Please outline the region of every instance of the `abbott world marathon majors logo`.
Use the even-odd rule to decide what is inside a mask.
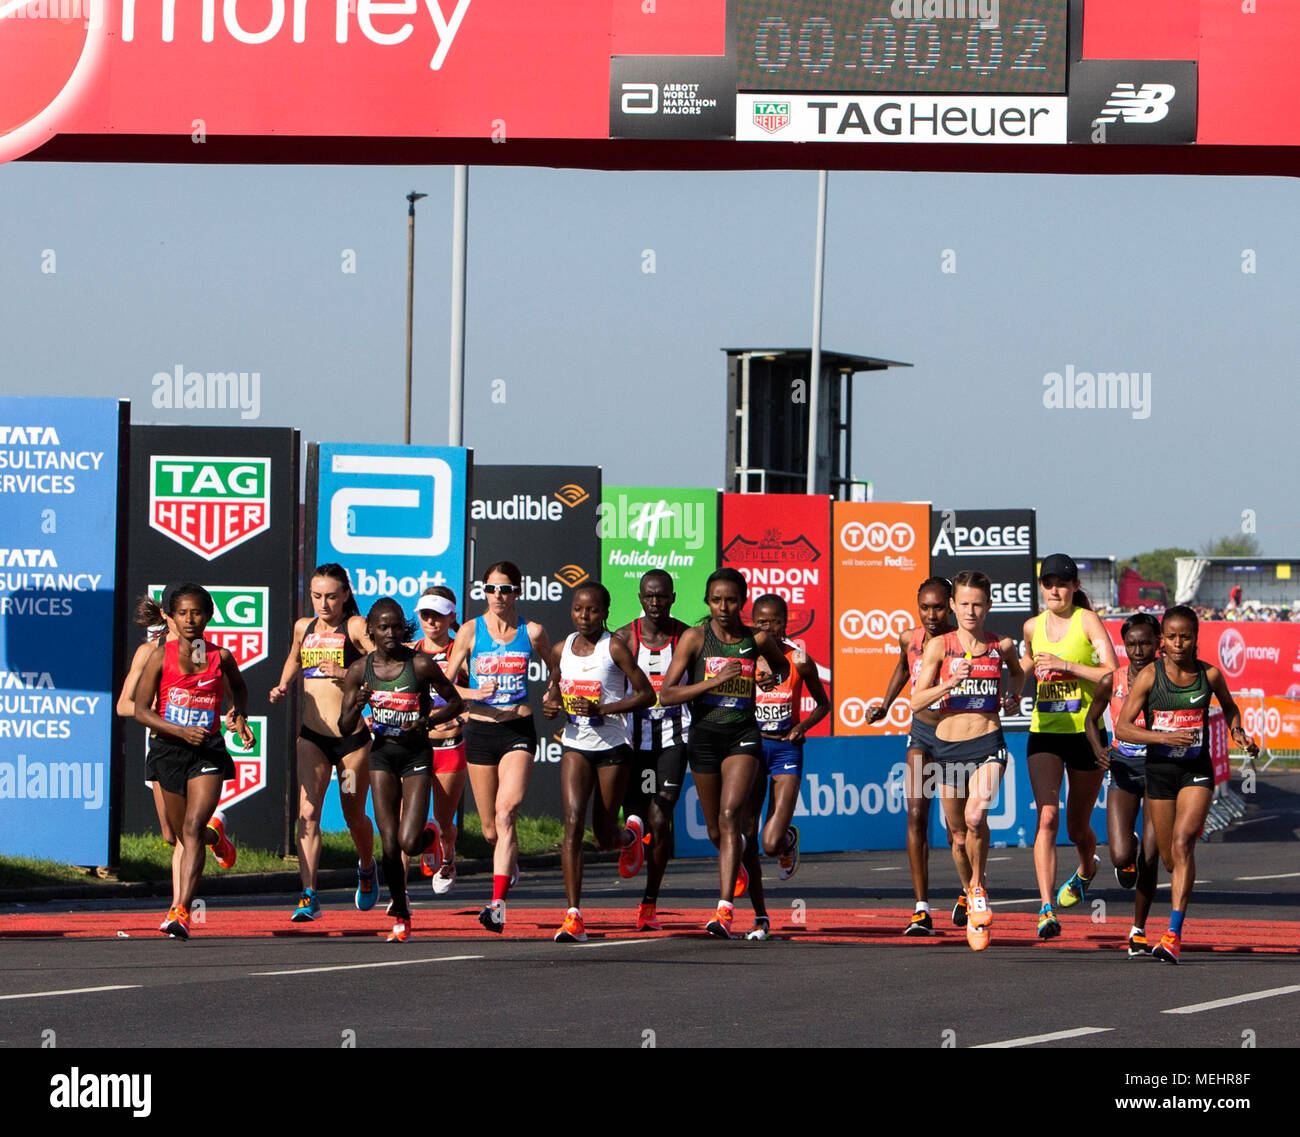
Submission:
[[[209,562],[270,528],[270,458],[248,458],[173,456],[152,456],[150,463],[150,526]]]
[[[105,0],[0,0],[0,163],[32,152],[58,133],[60,123],[78,105],[98,69],[107,42],[104,14]]]

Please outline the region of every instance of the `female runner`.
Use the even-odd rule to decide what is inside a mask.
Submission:
[[[928,897],[928,837],[930,801],[924,786],[925,764],[934,761],[936,743],[935,730],[941,717],[936,708],[928,707],[914,712],[906,750],[905,799],[907,807],[907,850],[915,900],[915,909],[903,934],[910,936],[928,936],[934,933]],[[880,706],[871,712],[868,722],[874,724],[885,718],[910,676],[914,690],[924,648],[931,639],[942,636],[952,629],[950,622],[952,585],[946,578],[929,578],[919,587],[917,599],[919,624],[898,637],[899,659]],[[964,891],[958,898],[951,917],[957,927],[966,927],[966,896]]]
[[[568,908],[555,940],[559,942],[587,942],[580,906],[583,866],[582,843],[589,803],[594,788],[604,806],[594,816],[594,835],[598,849],[620,848],[619,870],[624,879],[635,876],[644,860],[643,823],[638,816],[630,816],[615,842],[614,820],[625,793],[632,757],[629,713],[647,708],[655,702],[655,692],[622,639],[612,636],[606,626],[610,604],[609,592],[600,583],[587,583],[574,590],[571,612],[575,632],[554,648],[550,662],[550,681],[544,705],[548,717],[565,712],[561,776],[565,827],[563,861]],[[629,684],[633,695],[625,695]]]
[[[988,813],[996,797],[1008,759],[999,718],[999,707],[1011,714],[1017,709],[1024,678],[1012,639],[985,632],[984,622],[991,605],[991,582],[983,572],[964,571],[954,577],[952,603],[957,629],[930,640],[924,651],[911,702],[914,713],[938,701],[941,719],[936,729],[936,757],[942,769],[941,800],[956,868],[967,897],[967,940],[973,951],[988,947],[992,915],[987,896],[986,868],[989,845]],[[1004,663],[1009,673],[1009,691],[1001,696],[1001,674]]]
[[[1034,670],[1037,684],[1026,756],[1038,815],[1033,857],[1041,902],[1037,933],[1043,940],[1060,935],[1061,928],[1052,906],[1053,896],[1062,909],[1081,903],[1099,864],[1091,818],[1104,773],[1085,734],[1085,721],[1095,685],[1117,667],[1114,649],[1100,619],[1089,609],[1086,595],[1079,588],[1076,563],[1065,554],[1053,554],[1042,560],[1039,580],[1044,612],[1023,624],[1024,671]],[[1068,778],[1067,831],[1078,852],[1078,868],[1057,893],[1055,889],[1060,791],[1063,777]]]
[[[161,785],[167,817],[183,848],[179,883],[162,930],[175,938],[190,938],[190,905],[206,860],[206,844],[228,844],[213,817],[223,782],[237,774],[221,734],[220,711],[225,685],[229,684],[233,705],[225,724],[247,749],[255,740],[246,720],[247,688],[230,651],[204,640],[202,634],[214,612],[212,597],[203,587],[188,582],[175,588],[168,599],[168,610],[178,638],[153,645],[134,693],[134,718],[153,733],[146,765],[150,779]]]
[[[358,854],[356,907],[362,911],[372,908],[379,892],[373,855],[373,828],[366,812],[369,776],[370,733],[363,727],[341,737],[338,725],[343,679],[350,665],[373,649],[353,596],[346,570],[340,564],[328,563],[315,568],[309,586],[315,617],[296,620],[292,643],[278,685],[269,692],[272,705],[287,697],[290,684],[301,676],[303,684],[302,723],[296,747],[299,794],[297,841],[303,890],[290,920],[305,923],[320,917],[317,877],[322,845],[320,823],[322,808],[333,770],[337,772],[341,809]]]
[[[707,578],[705,599],[711,613],[700,626],[690,628],[680,639],[660,691],[659,701],[666,707],[691,702],[691,734],[687,752],[709,837],[719,850],[720,897],[714,919],[705,926],[709,934],[730,940],[744,842],[743,833],[748,798],[762,757],[762,742],[755,713],[755,674],[758,655],[764,657],[780,683],[789,675],[790,665],[778,642],[761,630],[747,627],[739,617],[747,595],[747,582],[735,568],[719,568]],[[681,682],[689,669],[692,682]]]
[[[503,933],[505,922],[505,899],[517,873],[516,815],[528,786],[537,745],[537,735],[528,701],[528,665],[534,652],[545,662],[553,650],[544,628],[536,622],[521,620],[516,613],[516,599],[522,590],[522,575],[515,563],[502,561],[489,566],[482,579],[487,605],[484,614],[458,629],[446,670],[455,676],[467,664],[470,685],[467,754],[469,778],[485,839],[494,846],[493,900],[479,912],[479,921],[489,932]]]
[[[374,810],[381,837],[385,876],[393,902],[389,910],[396,920],[389,942],[404,942],[409,935],[411,917],[406,888],[406,871],[402,856],[419,857],[438,837],[428,826],[432,763],[428,734],[430,728],[457,717],[464,703],[439,667],[428,655],[413,650],[406,643],[413,631],[397,601],[385,597],[372,605],[365,624],[376,649],[350,665],[345,676],[338,728],[344,737],[358,730],[362,708],[369,704],[375,741],[370,750],[370,772]],[[430,688],[443,697],[444,705],[432,711]]]
[[[1171,912],[1169,928],[1151,955],[1173,965],[1179,962],[1182,929],[1195,878],[1195,848],[1210,807],[1214,786],[1214,772],[1208,744],[1208,705],[1212,694],[1225,715],[1234,744],[1254,757],[1259,746],[1244,733],[1239,711],[1219,670],[1197,659],[1198,618],[1190,606],[1178,605],[1167,609],[1162,620],[1162,656],[1134,677],[1115,729],[1122,742],[1146,745],[1146,807],[1150,811],[1161,859],[1171,874]]]

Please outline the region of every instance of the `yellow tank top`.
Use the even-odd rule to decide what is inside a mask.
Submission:
[[[1095,684],[1078,676],[1059,671],[1050,671],[1038,677],[1030,731],[1059,734],[1082,734]],[[1099,665],[1097,653],[1082,626],[1084,609],[1076,608],[1071,618],[1067,633],[1061,641],[1049,641],[1045,629],[1047,614],[1043,613],[1036,619],[1031,646],[1032,655],[1050,653],[1064,660],[1091,666]]]

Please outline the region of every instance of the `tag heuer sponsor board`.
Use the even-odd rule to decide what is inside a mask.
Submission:
[[[786,101],[755,101],[753,105],[753,121],[756,126],[773,135],[790,124],[790,103]]]
[[[213,586],[205,585],[214,602],[214,613],[204,632],[204,638],[230,651],[242,671],[268,657],[268,587]],[[165,590],[165,585],[150,584],[149,595],[161,606]]]
[[[150,526],[209,562],[270,528],[270,458],[154,456],[150,464]]]
[[[236,777],[223,783],[218,808],[226,809],[248,798],[264,789],[266,785],[266,716],[249,716],[247,721],[255,739],[253,747],[248,750],[242,749],[239,737],[229,730],[222,730],[227,749],[235,765]]]

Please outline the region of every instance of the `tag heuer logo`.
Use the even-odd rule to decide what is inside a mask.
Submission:
[[[204,632],[204,638],[230,651],[241,671],[268,657],[268,587],[205,586],[214,601],[214,614]],[[166,586],[151,584],[148,590],[151,597],[161,606]]]
[[[150,525],[209,562],[269,528],[270,458],[152,456],[150,475]]]
[[[756,102],[754,106],[753,123],[766,132],[774,134],[790,124],[790,102]]]
[[[267,718],[263,716],[250,716],[247,721],[254,736],[254,746],[246,751],[235,734],[223,729],[223,736],[236,769],[236,777],[223,783],[218,806],[222,809],[226,809],[250,797],[264,789],[267,784],[266,755],[266,732]]]

